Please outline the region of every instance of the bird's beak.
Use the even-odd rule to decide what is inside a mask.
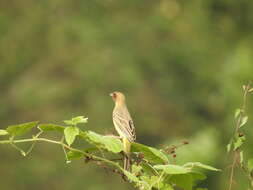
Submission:
[[[113,93],[108,94],[112,97],[113,97]]]

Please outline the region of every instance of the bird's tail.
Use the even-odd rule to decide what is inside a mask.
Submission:
[[[131,172],[131,159],[130,155],[131,151],[130,153],[131,147],[131,143],[127,138],[123,138],[123,149],[125,154],[124,159],[124,169]]]

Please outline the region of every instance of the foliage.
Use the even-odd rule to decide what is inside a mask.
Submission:
[[[252,163],[252,158],[247,160],[245,160],[244,155],[243,147],[242,147],[246,140],[246,136],[242,131],[242,127],[246,124],[248,120],[248,116],[246,114],[246,105],[248,96],[253,90],[250,83],[247,85],[243,85],[243,100],[241,108],[236,109],[234,116],[235,120],[235,131],[232,138],[227,146],[227,152],[232,152],[233,158],[232,164],[231,165],[231,169],[229,185],[229,190],[231,190],[234,183],[234,173],[235,167],[239,167],[245,174],[247,179],[249,180],[249,187],[247,188],[252,189],[253,187],[253,180],[252,171],[253,167]],[[246,162],[247,164],[244,163]]]
[[[198,181],[206,179],[206,177],[203,172],[197,169],[202,169],[214,171],[219,171],[219,170],[211,166],[206,165],[199,162],[189,162],[182,165],[177,165],[170,163],[168,154],[166,154],[166,150],[159,150],[155,148],[138,143],[133,143],[132,148],[132,154],[136,158],[132,160],[132,172],[124,170],[120,165],[121,158],[118,162],[105,157],[104,154],[117,155],[122,152],[122,143],[116,136],[106,136],[90,131],[81,129],[77,124],[86,123],[88,119],[81,116],[79,116],[63,122],[67,125],[44,124],[40,124],[37,122],[32,122],[16,125],[8,126],[6,130],[1,130],[0,134],[10,138],[7,140],[1,140],[0,144],[10,144],[20,151],[22,155],[26,156],[33,148],[35,142],[44,141],[51,143],[62,145],[66,158],[68,164],[74,159],[84,159],[88,162],[93,162],[99,166],[100,166],[115,173],[121,174],[122,178],[142,190],[149,190],[153,189],[166,190],[172,190],[177,186],[185,190],[191,190],[196,186]],[[46,134],[50,131],[56,131],[62,133],[62,139],[58,141],[52,140],[45,137],[39,137],[43,134]],[[80,148],[74,148],[73,146],[79,135],[82,142],[83,140],[89,143],[92,147]],[[16,138],[26,134],[33,128],[39,129],[38,133],[31,138],[24,139]],[[16,145],[19,143],[26,143],[33,143],[27,152]]]

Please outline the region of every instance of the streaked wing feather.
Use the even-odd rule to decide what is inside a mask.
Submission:
[[[126,138],[130,141],[132,142],[133,141],[136,139],[135,134],[135,129],[133,123],[133,121],[131,120],[125,119],[122,115],[115,111],[113,114],[113,118],[114,122],[115,122],[122,132],[124,135],[125,133]]]
[[[136,139],[136,137],[135,128],[132,120],[129,120],[129,126],[131,131],[129,132],[132,134],[133,140],[134,142]]]

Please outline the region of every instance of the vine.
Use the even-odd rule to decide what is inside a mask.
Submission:
[[[216,168],[197,162],[189,162],[182,165],[176,165],[171,160],[176,158],[176,149],[189,143],[185,141],[178,145],[176,145],[162,149],[158,149],[138,143],[132,143],[132,172],[128,172],[121,167],[122,158],[110,158],[113,156],[121,156],[123,150],[121,140],[116,136],[111,136],[101,135],[92,131],[87,130],[83,130],[78,126],[81,124],[86,124],[88,119],[83,116],[80,116],[64,121],[65,125],[47,124],[41,124],[37,121],[9,126],[5,129],[0,130],[0,136],[8,138],[0,141],[0,144],[8,144],[12,146],[24,156],[26,156],[31,153],[37,142],[45,142],[55,144],[61,146],[66,159],[66,163],[70,163],[73,159],[84,159],[86,163],[93,163],[107,171],[120,175],[124,180],[141,190],[149,190],[153,189],[164,190],[174,190],[175,187],[179,187],[186,190],[191,190],[198,185],[196,182],[206,179],[203,169],[207,170],[220,171]],[[58,140],[53,140],[41,136],[46,134],[51,131],[59,132],[61,138]],[[23,143],[31,143],[31,145],[26,152],[17,145]],[[76,141],[83,141],[87,142],[91,145],[87,147],[78,147]],[[31,138],[19,138],[32,131],[37,131]]]

